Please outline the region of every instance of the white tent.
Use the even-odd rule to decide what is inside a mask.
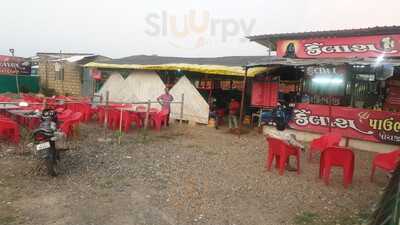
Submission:
[[[105,102],[105,100],[107,90],[109,93],[109,101],[121,101],[119,93],[120,91],[124,86],[124,78],[118,73],[112,73],[110,76],[103,85],[99,91],[98,94],[101,94],[103,97]]]
[[[209,106],[208,104],[186,76],[183,76],[174,86],[170,91],[170,93],[174,98],[175,101],[181,101],[182,95],[184,93],[184,97],[183,118],[185,120],[194,121],[199,123],[208,124],[209,112]],[[181,104],[171,104],[171,118],[180,119],[181,109]]]
[[[125,102],[142,102],[150,100],[152,101],[156,101],[157,97],[164,93],[165,86],[163,82],[156,72],[152,71],[147,71],[140,70],[132,72],[125,80],[123,88],[119,90],[119,95],[121,99]],[[154,108],[161,108],[160,104],[152,104],[151,107]]]

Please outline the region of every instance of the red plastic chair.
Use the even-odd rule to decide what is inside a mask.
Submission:
[[[347,188],[352,182],[353,175],[354,171],[354,163],[355,157],[353,151],[347,148],[339,147],[329,147],[323,150],[321,154],[320,163],[319,178],[323,178],[327,186],[329,183],[331,167],[343,167],[343,179],[344,187]]]
[[[0,121],[0,135],[3,137],[10,138],[13,143],[18,144],[20,139],[20,134],[18,124],[13,121],[9,119],[5,118],[1,118]]]
[[[137,112],[146,112],[147,111],[147,107],[142,105],[137,106],[135,109]]]
[[[381,153],[376,155],[373,160],[371,174],[370,179],[372,183],[375,172],[376,168],[377,167],[384,170],[388,172],[393,172],[395,169],[397,165],[397,164],[400,160],[400,149],[387,153]]]
[[[142,126],[142,121],[139,115],[140,114],[134,113],[136,112],[123,111],[124,132],[128,132],[128,131],[131,126],[132,122],[134,122],[136,126],[136,127],[141,128]]]
[[[275,158],[275,163],[277,168],[279,168],[279,175],[283,175],[285,169],[290,156],[294,156],[296,157],[297,167],[297,174],[300,174],[300,149],[296,147],[290,145],[282,140],[274,138],[268,137],[267,136],[268,148],[268,154],[265,165],[268,169],[268,171],[270,171],[274,160]]]
[[[160,131],[162,126],[162,125],[167,123],[167,118],[168,112],[167,110],[163,110],[150,116],[149,118],[152,125],[157,131]]]
[[[54,110],[59,114],[60,114],[65,111],[65,108],[61,107],[58,107]]]
[[[80,102],[78,103],[67,103],[67,109],[69,109],[73,111],[74,112],[78,112],[82,113],[81,121],[84,122],[89,120],[90,116],[90,108],[91,108],[90,104],[86,103],[82,103]]]
[[[318,138],[313,140],[310,145],[309,154],[309,161],[313,160],[312,159],[312,154],[316,152],[322,152],[325,148],[334,146],[338,146],[342,137],[342,135],[337,133],[328,133]]]
[[[73,135],[73,130],[76,125],[79,125],[80,120],[81,122],[82,113],[78,112],[75,112],[66,120],[61,124],[60,129],[63,133],[65,133],[67,137],[71,137],[69,136]]]
[[[67,109],[62,112],[63,113],[57,114],[57,119],[61,121],[63,121],[69,118],[73,113],[73,111],[69,109]]]

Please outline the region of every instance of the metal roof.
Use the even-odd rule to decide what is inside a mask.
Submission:
[[[247,65],[248,68],[261,67],[268,67],[277,65],[290,66],[299,66],[322,65],[341,65],[345,64],[356,65],[373,65],[386,64],[390,64],[394,66],[400,66],[400,59],[384,59],[378,62],[373,58],[349,58],[327,59],[296,59],[277,57],[266,57],[248,64]]]
[[[185,64],[208,65],[233,66],[242,66],[247,64],[251,62],[259,60],[266,56],[237,56],[215,57],[211,57],[195,58],[173,57],[153,55],[135,55],[123,58],[104,61],[98,61],[99,63],[112,64],[118,64],[120,65],[125,64],[148,65],[176,64]]]
[[[246,37],[251,41],[254,41],[271,49],[275,51],[275,42],[278,40],[304,39],[312,38],[341,37],[358,36],[381,35],[385,35],[400,34],[400,26],[378,26],[374,27],[355,29],[344,29],[340,30],[318,31],[304,32],[286,33],[282,33],[259,35],[250,36]]]

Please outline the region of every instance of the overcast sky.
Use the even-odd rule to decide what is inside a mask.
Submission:
[[[8,54],[8,49],[14,48],[17,56],[31,56],[39,52],[81,52],[96,53],[115,58],[139,54],[152,54],[174,56],[188,56],[192,57],[238,55],[266,55],[266,48],[255,43],[250,43],[242,38],[247,35],[251,35],[284,32],[293,32],[366,27],[388,25],[400,25],[400,0],[392,0],[255,0],[238,1],[226,0],[200,0],[194,1],[158,0],[135,1],[131,0],[10,0],[1,2],[0,25],[0,54]]]

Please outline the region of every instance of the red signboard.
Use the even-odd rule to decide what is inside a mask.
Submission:
[[[277,56],[295,58],[333,58],[374,57],[378,57],[383,55],[387,57],[400,56],[400,34],[398,35],[384,35],[368,36],[352,37],[330,38],[322,38],[298,40],[281,40],[277,41]]]
[[[31,69],[30,64],[27,60],[23,59],[25,58],[0,55],[0,74],[25,74],[27,75],[31,73]]]
[[[394,144],[400,144],[400,113],[395,113],[369,110],[346,107],[332,106],[330,110],[330,106],[306,104],[302,103],[295,106],[293,118],[289,125],[294,129],[321,133],[325,133],[329,132],[329,126],[331,126],[331,131],[340,133],[346,137],[370,141]]]
[[[92,69],[91,72],[92,78],[96,80],[101,80],[101,71],[96,69]]]
[[[253,82],[251,98],[251,104],[252,106],[261,107],[274,107],[277,105],[278,95],[278,91],[279,87],[278,82]]]

